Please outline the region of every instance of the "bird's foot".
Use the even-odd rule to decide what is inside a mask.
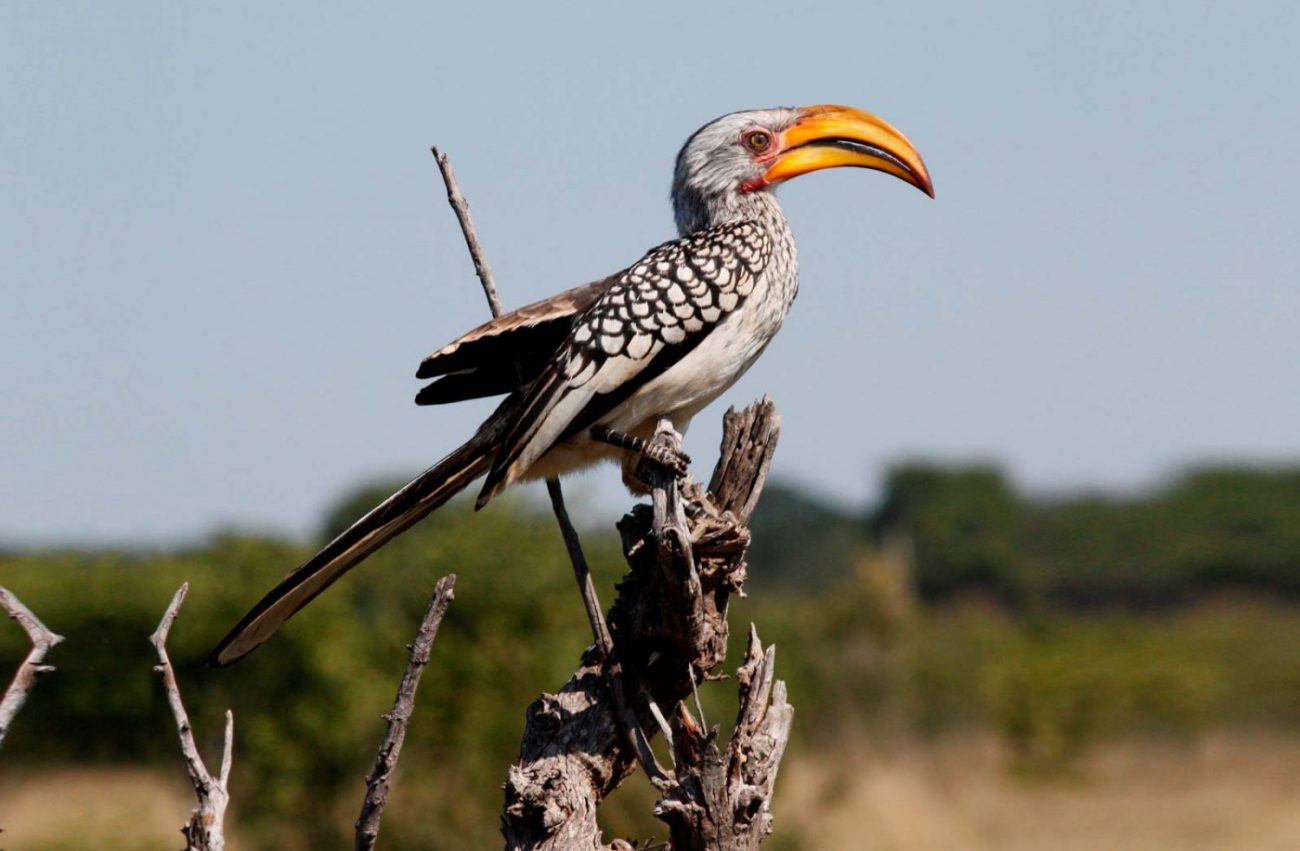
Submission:
[[[691,458],[678,445],[679,438],[675,432],[659,431],[649,440],[601,426],[593,426],[590,432],[592,439],[634,452],[638,456],[635,464],[631,469],[635,478],[649,488],[655,485],[655,471],[664,470],[676,479],[685,478]]]
[[[675,435],[658,432],[642,448],[636,469],[637,476],[648,484],[652,483],[654,477],[650,465],[668,472],[676,479],[681,479],[687,476],[691,458],[676,444]]]

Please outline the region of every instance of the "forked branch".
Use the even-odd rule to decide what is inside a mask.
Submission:
[[[751,625],[745,662],[739,670],[740,704],[736,725],[725,752],[718,750],[716,728],[707,731],[693,721],[684,705],[679,710],[679,725],[673,740],[678,773],[678,781],[659,802],[654,813],[669,825],[673,851],[756,851],[771,830],[771,803],[773,788],[793,720],[793,709],[787,701],[785,683],[774,680],[775,647],[763,651],[755,626]]]
[[[54,666],[45,663],[45,658],[51,649],[65,639],[47,628],[34,613],[21,602],[18,597],[4,587],[0,587],[0,606],[9,618],[15,621],[23,628],[31,644],[30,651],[18,668],[12,680],[0,700],[0,745],[2,745],[14,719],[26,701],[39,677],[55,670]]]
[[[712,835],[744,836],[754,843],[734,847],[755,849],[769,828],[770,778],[774,778],[789,727],[782,685],[772,682],[772,656],[764,654],[741,670],[742,704],[748,707],[735,751],[758,761],[757,730],[771,742],[762,772],[738,775],[743,783],[720,786],[705,772],[708,734],[684,710],[699,681],[720,666],[726,656],[729,598],[740,591],[746,574],[747,522],[763,486],[779,431],[779,416],[767,399],[740,412],[730,411],[725,418],[721,457],[708,491],[697,483],[668,476],[653,483],[652,506],[639,505],[618,524],[630,570],[618,586],[619,594],[607,618],[633,714],[646,738],[663,728],[654,708],[663,706],[677,720],[673,738],[675,761],[660,805],[675,835],[673,847],[731,850],[731,844],[709,845]],[[593,646],[584,654],[581,666],[558,693],[545,694],[529,708],[520,758],[508,775],[503,825],[508,849],[600,851],[628,847],[622,840],[606,846],[595,815],[600,802],[636,768],[636,755],[619,729],[617,704],[602,671],[599,650]],[[715,801],[744,800],[723,835],[707,819],[691,818],[696,789],[709,791]],[[699,750],[701,759],[684,758],[679,748]],[[664,428],[658,438],[674,443],[678,436]]]
[[[157,629],[149,638],[160,660],[154,671],[160,674],[169,704],[178,729],[182,754],[198,803],[189,820],[180,830],[187,840],[186,851],[222,851],[224,847],[224,819],[229,800],[228,783],[232,760],[233,734],[233,713],[227,709],[222,757],[218,775],[214,778],[206,767],[196,745],[191,725],[182,701],[174,670],[165,647],[168,635],[188,592],[188,583],[183,583],[174,595]]]

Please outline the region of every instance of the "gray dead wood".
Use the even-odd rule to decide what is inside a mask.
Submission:
[[[652,506],[639,505],[618,524],[630,570],[621,582],[608,621],[627,696],[633,696],[637,724],[648,738],[660,728],[652,707],[667,707],[675,718],[674,753],[677,761],[658,808],[673,833],[673,849],[754,849],[770,829],[770,791],[792,718],[781,683],[772,684],[772,655],[761,655],[741,669],[742,719],[728,751],[756,760],[753,772],[716,772],[707,760],[712,737],[695,726],[684,706],[698,683],[724,662],[728,638],[727,613],[730,596],[742,591],[749,534],[746,527],[766,478],[779,431],[779,416],[769,399],[726,415],[720,460],[707,490],[690,479],[679,483],[666,473],[652,482]],[[520,756],[507,777],[503,827],[508,849],[601,851],[629,847],[622,839],[605,846],[596,818],[598,804],[636,768],[636,756],[621,734],[608,678],[602,675],[601,654],[594,645],[583,655],[582,665],[558,693],[544,695],[529,708]],[[661,427],[656,439],[678,446],[678,435]],[[713,816],[699,819],[695,813],[696,802]]]
[[[178,729],[182,754],[198,803],[189,820],[180,830],[186,839],[186,851],[222,851],[224,847],[224,818],[229,801],[228,782],[232,759],[233,735],[233,713],[227,709],[222,757],[218,776],[214,778],[206,767],[196,746],[191,725],[182,701],[174,670],[165,648],[168,635],[188,591],[188,583],[183,583],[174,595],[157,629],[149,638],[160,660],[154,670],[161,675],[167,699]]]
[[[677,780],[656,806],[655,815],[669,824],[673,851],[756,851],[772,829],[771,802],[774,783],[793,720],[793,709],[788,702],[784,682],[774,682],[775,647],[763,651],[756,629],[751,625],[745,662],[738,671],[740,702],[736,726],[724,753],[717,745],[717,728],[706,732],[690,715],[684,704],[680,706],[673,742]]]
[[[455,574],[442,577],[437,584],[429,607],[420,626],[415,640],[409,647],[409,659],[392,709],[383,716],[388,725],[367,783],[367,792],[357,821],[354,848],[358,851],[368,851],[375,847],[383,810],[387,803],[391,781],[414,710],[415,696],[423,669],[428,663],[439,626],[454,597]]]
[[[65,638],[50,630],[12,592],[0,586],[0,606],[9,618],[17,622],[28,636],[31,646],[29,652],[17,669],[12,680],[0,700],[0,745],[2,745],[9,730],[40,676],[55,670],[54,666],[44,663],[48,652]]]

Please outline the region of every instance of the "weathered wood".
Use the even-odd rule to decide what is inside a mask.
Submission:
[[[673,851],[756,851],[771,830],[771,799],[775,780],[793,719],[793,710],[787,700],[784,682],[774,682],[775,647],[763,652],[756,629],[751,625],[745,662],[739,670],[740,700],[737,722],[725,753],[717,748],[717,728],[706,732],[682,705],[673,741],[678,782],[659,801],[654,814],[669,825]]]
[[[0,586],[0,606],[9,618],[18,623],[27,635],[31,645],[29,652],[17,669],[12,680],[0,700],[0,744],[1,746],[15,718],[27,699],[40,676],[55,670],[54,666],[45,663],[46,656],[53,647],[63,641],[64,637],[48,629],[34,613],[6,588]]]
[[[652,505],[639,505],[618,523],[630,571],[618,585],[618,596],[607,618],[622,683],[641,731],[649,738],[660,728],[653,708],[667,707],[675,718],[674,751],[677,761],[670,784],[658,784],[664,793],[660,808],[674,835],[674,848],[754,849],[770,829],[769,795],[792,717],[781,684],[772,682],[772,655],[759,654],[738,672],[742,690],[742,721],[721,765],[734,753],[756,762],[751,771],[711,769],[705,734],[691,721],[683,703],[701,681],[725,660],[729,595],[742,591],[749,533],[737,517],[749,518],[764,483],[779,430],[779,416],[767,398],[741,412],[727,412],[721,455],[709,491],[690,480],[679,483],[668,475],[652,481]],[[558,693],[544,695],[529,708],[519,759],[508,775],[503,826],[508,849],[604,851],[627,844],[604,845],[595,816],[598,804],[636,768],[636,757],[619,730],[614,698],[601,663],[604,656],[594,645],[583,655],[582,666]],[[707,799],[729,807],[735,818],[726,827],[695,812]],[[655,438],[678,448],[680,438],[664,423]],[[700,752],[699,759],[683,759],[681,748]]]
[[[367,780],[367,791],[355,829],[354,848],[358,851],[369,851],[375,847],[383,811],[387,803],[391,781],[415,707],[415,696],[423,669],[429,661],[439,627],[454,597],[455,574],[451,574],[438,581],[428,609],[417,632],[415,640],[409,647],[409,659],[397,692],[393,708],[383,716],[387,726],[371,772]]]
[[[558,693],[543,695],[527,709],[524,737],[518,762],[510,768],[505,787],[503,830],[509,851],[548,849],[552,851],[605,851],[596,817],[599,804],[636,766],[635,757],[625,743],[614,716],[613,703],[599,657],[589,649],[584,655],[580,667]]]
[[[780,415],[770,397],[765,395],[757,404],[738,413],[733,407],[724,414],[724,435],[720,455],[708,487],[717,508],[724,512],[730,511],[740,525],[747,525],[755,509],[770,469],[780,431]]]
[[[222,758],[218,776],[214,778],[206,767],[196,746],[191,725],[182,701],[174,670],[166,650],[167,637],[188,592],[188,583],[183,583],[174,595],[157,629],[149,638],[160,660],[154,670],[161,675],[169,705],[177,726],[183,758],[198,802],[187,823],[180,829],[186,840],[186,851],[222,851],[224,847],[224,817],[229,801],[228,782],[232,759],[233,737],[233,714],[227,709]]]

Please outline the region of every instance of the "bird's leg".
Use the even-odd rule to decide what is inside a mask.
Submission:
[[[648,473],[644,468],[645,463],[653,464],[667,471],[679,479],[687,476],[690,457],[680,449],[675,435],[664,431],[656,431],[655,435],[649,440],[611,429],[601,424],[591,427],[590,434],[593,440],[615,446],[635,453],[640,456],[636,468],[637,478],[647,485],[651,484]]]

